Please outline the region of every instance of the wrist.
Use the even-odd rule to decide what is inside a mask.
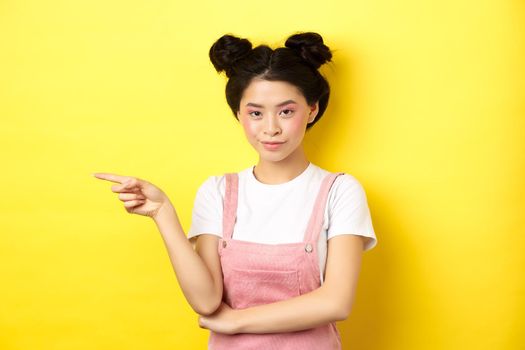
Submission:
[[[176,215],[175,209],[171,203],[172,202],[166,201],[168,202],[163,203],[157,210],[154,215],[151,216],[153,220],[157,223],[167,220],[171,218]]]
[[[234,326],[233,333],[235,334],[240,333],[244,333],[246,332],[246,328],[245,319],[244,317],[246,312],[245,309],[237,309],[239,310],[234,310],[234,317],[233,328]]]

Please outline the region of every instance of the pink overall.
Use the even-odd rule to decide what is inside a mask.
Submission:
[[[226,177],[223,224],[223,237],[219,241],[218,251],[222,267],[224,283],[223,301],[234,309],[241,309],[284,300],[304,294],[321,286],[317,249],[317,243],[322,227],[325,208],[330,187],[337,176],[344,173],[329,173],[323,180],[302,242],[281,244],[265,244],[232,239],[233,228],[236,220],[238,185],[238,174],[229,172]],[[341,338],[334,322],[313,328],[292,332],[268,333],[243,333],[228,335],[211,331],[208,343],[208,350],[259,350],[264,349],[273,350],[328,350],[341,349]]]

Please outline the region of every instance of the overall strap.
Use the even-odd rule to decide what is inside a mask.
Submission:
[[[238,196],[238,173],[225,173],[225,194],[223,202],[223,239],[231,239],[232,237],[234,225],[236,220],[236,216]]]
[[[336,178],[340,175],[345,174],[342,172],[337,173],[330,173],[326,175],[322,182],[311,214],[304,238],[304,242],[317,242],[323,225],[323,220],[329,192],[332,185]]]

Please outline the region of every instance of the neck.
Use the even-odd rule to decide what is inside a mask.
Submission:
[[[306,156],[303,148],[299,146],[298,150],[285,159],[278,161],[270,161],[259,158],[258,163],[253,170],[254,175],[259,182],[267,184],[279,184],[287,182],[293,179],[305,171],[309,164],[310,163]]]

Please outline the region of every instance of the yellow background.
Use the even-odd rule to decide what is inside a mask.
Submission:
[[[160,235],[150,218],[127,214],[108,183],[94,178],[91,172],[108,172],[141,177],[161,187],[171,197],[185,229],[189,229],[194,196],[199,185],[209,176],[242,169],[256,163],[256,157],[227,106],[224,95],[225,78],[215,72],[207,56],[211,44],[224,33],[248,37],[255,44],[281,45],[295,31],[319,31],[334,54],[333,63],[321,68],[333,87],[330,105],[322,120],[307,134],[306,147],[311,161],[329,170],[348,172],[358,178],[366,190],[379,245],[365,255],[354,308],[348,321],[338,323],[345,349],[525,349],[525,200],[525,6],[523,1],[436,1],[266,1],[262,4],[243,1],[5,1],[0,2],[0,116],[2,200],[0,204],[0,349],[206,349],[208,331],[199,328],[196,315],[187,304],[179,288]]]

